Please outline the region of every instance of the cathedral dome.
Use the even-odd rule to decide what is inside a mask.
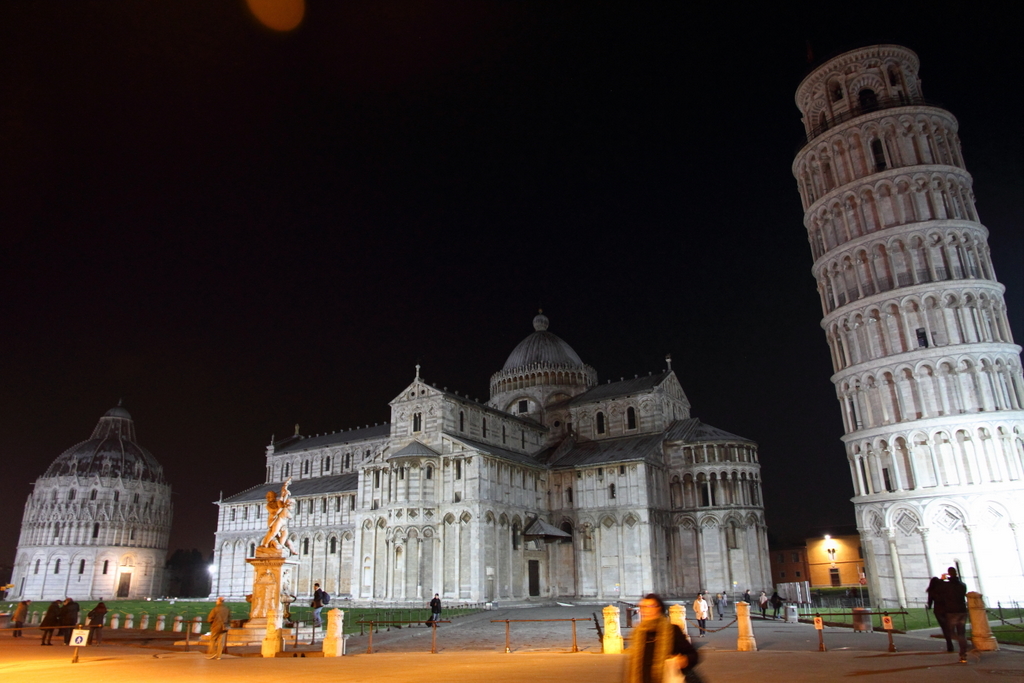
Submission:
[[[503,366],[502,371],[507,371],[539,365],[583,368],[585,365],[578,355],[566,342],[556,335],[547,331],[549,323],[548,319],[542,312],[535,317],[533,322],[535,331],[516,346]]]
[[[60,455],[44,473],[43,478],[77,475],[85,477],[98,476],[157,483],[165,483],[161,466],[152,455],[135,441],[134,423],[128,411],[119,405],[106,412],[100,419],[89,440],[77,444]]]

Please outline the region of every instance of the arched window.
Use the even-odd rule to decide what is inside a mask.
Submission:
[[[291,475],[290,474],[290,463],[285,463],[284,468],[284,478],[286,478]]]
[[[872,111],[878,107],[878,102],[877,95],[874,90],[865,88],[859,91],[858,96],[860,107],[863,111]]]
[[[507,440],[507,435],[506,428],[503,424],[502,429],[502,443],[505,444]]]
[[[486,418],[482,419],[482,435],[485,439],[488,435],[487,421]]]
[[[39,574],[40,564],[41,561],[37,559],[35,563],[34,570],[34,574]]]
[[[433,476],[433,469],[432,465],[427,465],[425,474],[425,478],[428,480],[432,480]]]
[[[422,413],[414,413],[413,416],[412,430],[414,433],[422,431]]]
[[[233,507],[230,511],[230,521],[235,521],[236,517],[236,511]]]
[[[109,560],[104,560],[103,566],[102,569],[102,574],[104,575],[108,574],[109,564]]]
[[[304,462],[303,460],[303,475],[308,475],[310,470],[309,465],[309,460],[305,460]]]
[[[344,457],[344,469],[347,470],[350,468],[351,462],[351,455],[350,453],[346,453]]]
[[[616,498],[616,485],[613,483],[609,485],[609,495],[612,499]]]
[[[248,557],[251,557],[249,558],[255,557],[255,551],[256,547],[255,543],[250,543],[249,548]]]
[[[59,537],[60,527],[59,523],[55,523],[54,526],[54,531],[53,536],[55,537]]]
[[[70,489],[68,492],[67,500],[72,502],[75,498],[75,494],[76,495],[75,489]]]
[[[875,171],[878,172],[886,169],[887,165],[885,157],[883,144],[881,140],[876,138],[871,143],[871,147],[872,155],[875,166]]]
[[[596,429],[598,434],[605,434],[605,417],[602,411],[596,414]]]
[[[92,490],[90,494],[90,500],[96,500],[97,498],[97,490]]]
[[[562,543],[571,544],[573,541],[572,534],[573,536],[573,529],[571,525],[567,520],[560,525],[560,530],[568,534],[568,537],[562,537],[558,540]]]
[[[568,506],[573,504],[573,492],[572,487],[567,487],[566,492]]]
[[[92,534],[92,538],[94,539],[98,538],[100,529],[100,524],[98,523],[94,523],[93,525]]]
[[[626,414],[627,420],[627,429],[636,429],[637,425],[636,416],[636,412],[634,407],[629,407]]]
[[[519,550],[521,546],[521,529],[520,524],[517,522],[513,524],[511,537],[513,551],[514,550]]]
[[[85,564],[85,559],[81,559],[79,564],[78,573],[80,575],[84,574]]]
[[[465,431],[465,415],[463,411],[459,411],[459,430],[463,432]]]
[[[58,559],[55,561],[54,574],[59,574],[60,572],[60,567],[61,561],[62,560]]]
[[[337,550],[337,539],[333,537],[330,539],[329,552],[332,554],[336,554]]]
[[[307,538],[308,539],[303,539],[303,554],[308,556],[309,552],[309,539]]]

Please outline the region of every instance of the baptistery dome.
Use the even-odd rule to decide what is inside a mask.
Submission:
[[[164,484],[162,467],[150,453],[136,442],[134,423],[129,413],[120,405],[108,411],[100,419],[89,440],[77,444],[60,455],[50,466],[44,474],[44,478],[69,475],[113,477]]]

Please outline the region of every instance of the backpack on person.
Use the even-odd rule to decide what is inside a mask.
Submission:
[[[321,601],[322,605],[326,605],[330,603],[330,595],[325,591],[322,592]]]

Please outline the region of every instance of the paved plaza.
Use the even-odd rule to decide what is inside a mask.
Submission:
[[[625,656],[601,654],[592,620],[577,622],[579,653],[571,653],[572,640],[570,622],[532,622],[511,624],[511,654],[505,654],[505,625],[491,619],[548,619],[587,618],[601,606],[506,608],[462,617],[437,628],[438,655],[430,655],[431,629],[413,626],[374,634],[374,654],[366,654],[368,637],[352,636],[346,658],[314,657],[315,649],[303,644],[294,653],[308,656],[271,659],[255,658],[256,648],[238,649],[216,662],[205,659],[202,652],[185,652],[173,645],[175,634],[153,634],[143,643],[134,639],[138,632],[107,632],[104,646],[80,649],[80,663],[71,664],[72,649],[62,645],[39,647],[38,630],[26,629],[27,638],[0,637],[0,679],[6,682],[67,683],[70,677],[89,680],[248,681],[264,677],[383,683],[441,682],[530,683],[618,683]],[[885,633],[862,634],[839,628],[825,630],[826,653],[819,652],[816,632],[811,625],[753,620],[759,652],[736,652],[736,625],[694,640],[702,654],[701,674],[707,683],[764,681],[817,682],[838,678],[905,683],[943,683],[947,681],[1024,681],[1024,649],[1003,646],[999,652],[971,655],[968,664],[958,664],[956,655],[945,653],[944,643],[924,632],[894,637],[898,652],[890,654]],[[732,619],[708,622],[710,628],[722,628]]]

